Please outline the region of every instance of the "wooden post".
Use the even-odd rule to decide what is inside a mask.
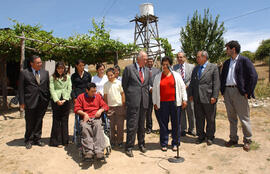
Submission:
[[[8,94],[7,83],[7,76],[6,61],[6,57],[4,58],[3,59],[0,66],[1,66],[1,69],[2,73],[1,71],[2,76],[1,74],[2,88],[2,97],[3,103],[2,108],[4,111],[8,109],[7,98]]]
[[[116,51],[116,56],[114,60],[114,65],[118,65],[118,51]]]
[[[22,71],[24,67],[25,55],[25,37],[24,32],[22,32],[21,45],[21,54],[20,67],[20,71]]]

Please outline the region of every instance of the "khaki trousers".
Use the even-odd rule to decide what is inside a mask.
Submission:
[[[238,141],[237,129],[238,119],[238,117],[240,121],[242,126],[242,130],[244,137],[243,142],[246,143],[251,143],[252,134],[250,120],[250,109],[248,103],[248,99],[244,96],[240,94],[237,88],[238,87],[226,87],[224,95],[224,99],[227,112],[228,118],[230,125],[230,140],[234,141]]]
[[[111,137],[111,143],[116,144],[118,144],[123,143],[124,129],[124,122],[126,111],[125,112],[125,107],[121,106],[110,106],[110,108],[107,115],[108,115],[110,119]]]

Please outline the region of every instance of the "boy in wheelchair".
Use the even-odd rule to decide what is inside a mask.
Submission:
[[[96,94],[96,85],[93,83],[88,83],[86,90],[86,93],[80,94],[77,98],[77,100],[74,107],[74,112],[79,115],[81,119],[80,123],[81,129],[82,127],[81,134],[81,142],[83,154],[85,159],[93,159],[96,154],[96,159],[104,159],[105,140],[104,135],[104,131],[102,125],[102,121],[101,116],[103,112],[108,111],[109,108],[107,104],[105,103],[100,94]]]

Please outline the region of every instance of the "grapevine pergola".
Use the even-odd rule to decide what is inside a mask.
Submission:
[[[0,29],[0,79],[2,83],[3,109],[7,109],[7,81],[6,66],[7,62],[12,61],[20,62],[20,70],[22,70],[25,58],[33,54],[37,54],[41,56],[43,60],[66,61],[69,65],[73,65],[77,59],[83,59],[88,64],[95,64],[99,62],[105,62],[117,64],[118,58],[121,59],[132,55],[136,53],[138,49],[136,45],[132,44],[125,44],[117,40],[111,39],[109,32],[105,29],[104,20],[98,24],[92,19],[92,25],[93,29],[86,34],[77,34],[66,39],[54,37],[51,30],[50,32],[42,30],[40,25],[33,26],[22,24],[16,21],[12,21],[15,23],[11,28]]]

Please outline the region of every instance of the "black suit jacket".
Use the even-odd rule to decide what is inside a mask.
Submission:
[[[247,58],[243,56],[239,55],[238,59],[235,66],[235,78],[237,86],[238,89],[241,95],[243,95],[248,94],[248,98],[252,97],[255,98],[254,94],[254,90],[258,79],[258,76],[254,66],[252,62]],[[224,95],[227,77],[229,69],[230,61],[230,59],[229,59],[224,62],[221,75],[221,91],[222,95]]]
[[[140,107],[141,99],[143,103],[143,107],[146,109],[148,108],[149,100],[149,85],[150,79],[149,74],[149,70],[146,66],[144,69],[144,81],[142,84],[141,82],[137,68],[135,63],[126,67],[123,73],[122,80],[122,85],[125,95],[126,100],[126,104],[128,107],[132,107],[137,108],[135,107]]]
[[[29,68],[22,71],[21,70],[19,81],[19,100],[20,104],[25,104],[26,109],[31,109],[35,108],[38,104],[39,101],[44,103],[44,104],[48,103],[50,98],[49,85],[49,75],[48,71],[41,69],[40,72],[40,84],[38,84],[34,75],[31,68]]]

